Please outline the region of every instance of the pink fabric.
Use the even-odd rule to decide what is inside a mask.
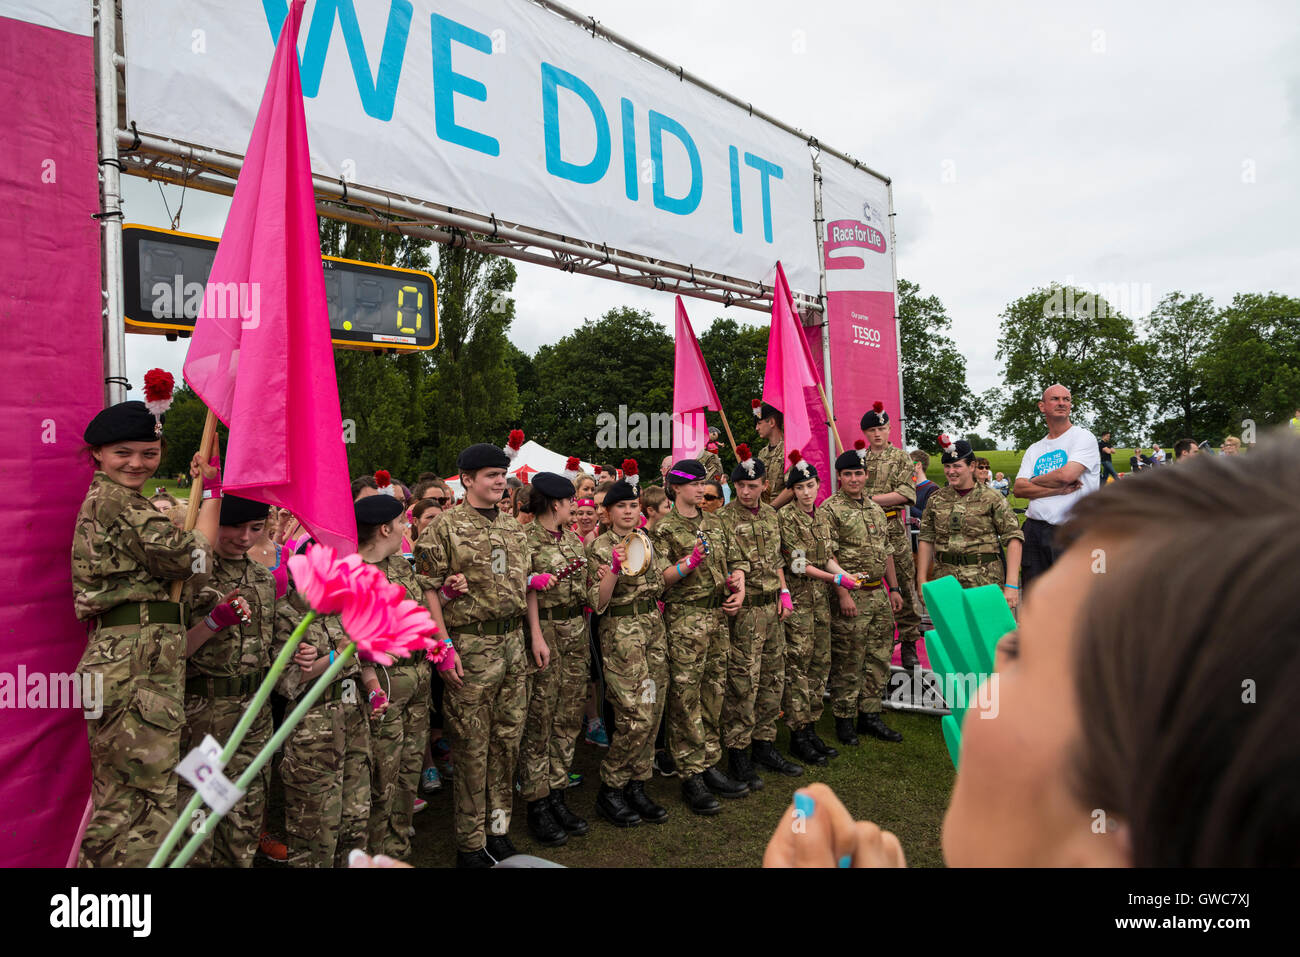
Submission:
[[[824,416],[817,389],[821,378],[800,322],[794,310],[792,296],[782,267],[778,261],[762,401],[783,412],[785,453],[796,449],[819,470],[825,486],[830,470],[825,449]],[[783,465],[783,471],[788,471],[788,458]]]
[[[676,309],[673,418],[673,460],[697,457],[708,441],[708,426],[703,410],[721,411],[721,404],[681,298],[676,296]]]
[[[0,354],[0,483],[8,506],[0,512],[0,537],[7,544],[0,562],[0,577],[8,586],[0,611],[0,672],[11,676],[24,705],[0,711],[0,867],[61,867],[74,860],[91,784],[85,716],[80,708],[25,707],[32,674],[72,674],[87,644],[87,629],[73,615],[70,550],[76,516],[92,473],[80,452],[83,427],[104,407],[99,228],[89,214],[99,210],[93,39],[0,15],[0,98],[5,103],[6,159],[0,166],[0,199],[6,224],[0,231],[0,313],[4,320],[4,349]]]
[[[827,293],[827,309],[831,346],[831,362],[835,412],[842,425],[841,434],[849,439],[848,446],[861,435],[859,424],[862,416],[877,401],[882,401],[890,416],[889,442],[897,446],[902,446],[899,381],[899,353],[894,316],[895,302],[892,291],[839,291]]]
[[[550,583],[552,576],[548,573],[539,573],[530,577],[528,584],[528,588],[532,590],[544,590]]]
[[[295,0],[283,27],[184,367],[185,379],[231,431],[224,478],[226,491],[290,509],[319,542],[344,553],[356,551],[356,529],[342,432],[296,48],[304,0]],[[238,295],[222,295],[218,283],[237,284]]]

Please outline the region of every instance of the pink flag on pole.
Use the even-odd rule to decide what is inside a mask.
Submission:
[[[782,267],[778,261],[762,400],[782,412],[785,454],[796,449],[816,467],[822,478],[822,491],[828,494],[831,460],[825,428],[825,416],[818,390],[821,377],[799,320],[794,310],[792,296]],[[783,468],[789,469],[788,458]]]
[[[674,387],[673,406],[673,456],[675,460],[697,457],[708,441],[708,430],[704,410],[721,411],[721,404],[681,298],[677,295],[676,302]]]
[[[296,43],[305,0],[295,0],[281,29],[270,72],[184,366],[184,379],[230,431],[223,478],[224,490],[290,509],[317,540],[345,553],[356,551],[356,536],[328,316]]]

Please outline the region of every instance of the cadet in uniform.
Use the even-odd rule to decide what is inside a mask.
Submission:
[[[598,630],[607,697],[614,710],[615,724],[610,744],[600,768],[601,784],[596,803],[597,812],[619,828],[646,822],[662,823],[668,813],[645,793],[644,783],[652,777],[654,740],[667,697],[668,677],[666,637],[662,618],[656,604],[664,588],[664,558],[652,549],[647,563],[634,575],[622,568],[628,557],[623,542],[637,527],[641,509],[633,469],[630,476],[613,483],[604,500],[612,527],[588,546],[589,587],[594,593],[593,609],[600,615]],[[624,462],[625,476],[634,463]]]
[[[87,720],[91,759],[93,812],[80,846],[80,867],[144,867],[170,829],[177,812],[177,779],[172,773],[180,758],[184,658],[186,651],[185,607],[169,600],[169,583],[178,579],[201,584],[211,566],[211,542],[217,538],[220,491],[203,503],[196,530],[184,533],[140,493],[162,461],[161,424],[140,400],[117,404],[97,414],[83,433],[96,469],[76,520],[71,560],[75,615],[93,629],[77,670],[102,679],[102,714]],[[198,476],[197,455],[190,471]]]
[[[457,459],[466,498],[426,528],[415,547],[417,569],[430,580],[434,619],[456,648],[456,666],[439,674],[449,684],[444,693],[445,727],[454,754],[455,835],[458,867],[488,867],[517,853],[509,837],[516,761],[527,707],[524,621],[532,556],[526,528],[496,507],[506,488],[505,474],[511,458],[499,447],[484,443],[465,448]],[[532,654],[544,663],[549,651],[540,631],[531,636]]]
[[[816,506],[820,478],[815,467],[795,449],[789,456],[791,467],[784,485],[794,493],[794,502],[778,512],[782,551],[794,610],[784,624],[786,640],[786,680],[782,706],[790,733],[792,756],[820,767],[840,753],[817,736],[815,727],[823,712],[823,694],[829,677],[831,657],[830,585],[842,579],[843,569],[835,562],[831,552],[831,531],[826,510]]]
[[[699,453],[697,461],[704,467],[706,480],[717,479],[722,482],[726,482],[726,475],[724,471],[722,461],[718,453],[718,443],[719,433],[717,427],[709,427],[709,439],[704,450]],[[666,485],[673,484],[666,481]]]
[[[848,745],[859,744],[852,717],[858,716],[856,731],[888,741],[901,741],[903,736],[883,723],[881,695],[886,686],[893,643],[894,616],[902,603],[883,510],[864,493],[867,478],[865,441],[859,439],[855,448],[842,453],[835,462],[840,489],[821,505],[830,525],[831,551],[839,566],[858,580],[840,575],[835,584],[836,599],[831,608],[831,696],[838,740]],[[888,600],[882,590],[882,581],[890,586]]]
[[[535,589],[539,626],[550,653],[549,663],[542,669],[531,656],[527,667],[528,707],[519,756],[520,795],[528,803],[527,826],[533,837],[545,846],[564,844],[569,834],[584,835],[589,824],[567,807],[565,793],[586,697],[589,670],[587,629],[583,610],[591,601],[587,583],[586,548],[569,525],[576,489],[571,480],[555,473],[541,472],[531,477],[533,522],[526,529],[532,552],[530,584]]]
[[[901,644],[901,665],[909,671],[919,664],[915,644],[921,633],[920,619],[915,609],[913,591],[915,576],[911,544],[905,521],[908,506],[916,502],[916,491],[912,480],[914,464],[909,456],[900,449],[889,444],[889,415],[884,409],[882,402],[877,401],[861,420],[861,427],[869,447],[866,454],[865,465],[867,475],[866,494],[885,511],[890,547],[902,594],[902,610],[894,615]]]
[[[948,575],[955,576],[964,588],[990,584],[1003,585],[1008,604],[1013,609],[1018,606],[1020,565],[1023,535],[1013,511],[1000,493],[975,481],[974,454],[969,443],[964,440],[952,442],[940,435],[941,459],[948,484],[930,495],[921,523],[917,568],[917,593],[925,582]],[[933,574],[928,573],[932,557],[936,563]],[[1005,576],[1001,548],[1006,548]]]
[[[786,462],[783,432],[783,414],[772,406],[759,400],[753,400],[753,410],[757,420],[756,429],[760,438],[767,442],[757,457],[763,464],[768,484],[762,494],[762,501],[779,509],[793,498],[793,493],[784,487],[784,473]]]
[[[186,725],[181,744],[183,754],[198,746],[207,734],[224,745],[251,703],[283,641],[287,639],[296,622],[277,613],[275,578],[265,566],[248,558],[246,553],[264,532],[269,505],[228,494],[222,498],[212,577],[190,600],[191,619],[202,620],[190,629],[185,698]],[[191,859],[191,866],[252,867],[264,822],[270,771],[265,765],[250,783],[245,794],[217,824],[215,831]],[[237,780],[274,733],[269,702],[261,708],[224,772],[231,781]],[[242,621],[227,623],[215,610],[236,593],[245,611]],[[185,784],[180,785],[180,800],[183,805],[194,792]]]
[[[774,747],[785,677],[785,641],[783,623],[793,609],[784,579],[780,531],[776,509],[760,500],[765,472],[764,462],[753,458],[744,443],[737,448],[739,462],[731,475],[735,496],[718,514],[735,542],[737,556],[747,564],[745,597],[732,625],[723,719],[725,744],[728,749],[730,777],[745,781],[753,791],[763,786],[746,749],[752,742],[752,761],[791,777],[802,774],[802,768],[786,760]]]
[[[674,509],[654,527],[654,547],[664,560],[664,617],[667,633],[669,674],[666,743],[682,782],[683,801],[697,814],[712,815],[722,810],[714,795],[742,797],[749,793],[748,783],[730,779],[721,771],[721,719],[725,695],[730,636],[728,617],[739,612],[744,596],[744,576],[749,564],[735,553],[735,543],[718,516],[700,510],[701,498],[710,487],[706,481],[706,468],[700,460],[686,459],[674,463],[664,478],[674,489]]]

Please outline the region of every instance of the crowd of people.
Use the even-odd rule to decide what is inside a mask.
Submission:
[[[450,774],[457,866],[488,867],[518,854],[509,837],[516,794],[526,807],[526,830],[543,847],[559,846],[591,830],[566,793],[582,780],[572,764],[580,737],[606,748],[594,810],[615,828],[665,822],[671,815],[644,788],[654,771],[680,779],[683,807],[704,817],[764,786],[762,772],[797,778],[861,745],[860,735],[893,744],[903,738],[882,719],[882,700],[896,643],[905,669],[917,667],[922,586],[949,574],[966,587],[997,585],[1015,611],[1024,585],[1050,572],[1071,532],[1060,532],[1084,497],[1098,488],[1107,441],[1071,424],[1069,390],[1053,385],[1039,403],[1049,434],[1028,449],[1012,486],[964,441],[939,437],[945,485],[927,479],[928,455],[889,444],[890,415],[879,401],[860,420],[862,437],[833,461],[837,491],[819,503],[823,475],[795,449],[785,449],[780,411],[755,402],[762,451],[737,446],[735,467],[726,473],[716,449],[661,465],[662,486],[642,487],[635,459],[587,475],[571,458],[564,473],[537,472],[527,485],[507,476],[515,442],[471,445],[458,458],[460,501],[442,478],[424,474],[410,489],[383,471],[352,482],[360,554],[429,611],[456,651],[436,667],[424,659],[350,663],[287,740],[281,765],[289,864],[341,867],[355,847],[396,860],[409,856],[416,814]],[[83,866],[144,865],[153,855],[189,793],[173,772],[180,757],[207,735],[226,741],[307,608],[287,572],[287,557],[310,546],[310,537],[289,513],[221,491],[219,467],[196,456],[190,469],[206,490],[188,531],[182,504],[166,493],[142,497],[162,454],[161,420],[136,401],[106,408],[85,431],[95,475],[80,512],[72,555],[76,611],[92,628],[79,670],[104,676],[104,714],[89,721],[95,808],[80,848]],[[268,844],[265,823],[269,771],[265,767],[195,860],[198,864],[247,867]],[[312,621],[276,691],[295,699],[349,643],[337,615]],[[277,719],[270,707],[258,714],[225,774],[236,778],[269,739]],[[1029,502],[1023,530],[998,481]],[[837,748],[816,732],[829,700]],[[788,756],[776,748],[778,723],[788,727]],[[909,513],[919,525],[915,554],[906,524]],[[168,595],[171,582],[184,582],[179,603]]]

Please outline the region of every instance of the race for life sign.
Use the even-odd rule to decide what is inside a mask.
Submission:
[[[298,43],[313,172],[321,175],[741,279],[761,282],[781,260],[793,290],[816,295],[820,284],[813,223],[812,159],[805,141],[526,0],[314,0],[306,6]],[[289,0],[132,0],[124,5],[127,119],[144,132],[243,155]],[[871,243],[879,238],[854,232],[843,243]]]

